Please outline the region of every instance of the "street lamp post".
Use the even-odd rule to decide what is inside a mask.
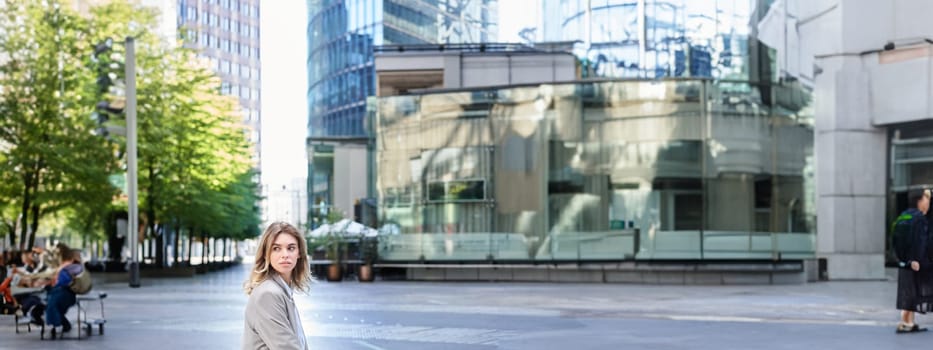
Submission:
[[[108,101],[102,101],[97,104],[97,110],[92,116],[99,124],[98,133],[106,138],[112,132],[126,136],[126,146],[127,168],[126,183],[128,199],[128,219],[129,247],[131,255],[129,263],[129,286],[135,288],[140,287],[139,275],[138,238],[139,231],[138,208],[137,121],[137,113],[135,42],[134,37],[127,37],[123,43],[125,49],[124,70],[124,86],[125,104],[124,108],[116,108]],[[98,70],[99,76],[97,81],[100,94],[105,94],[113,83],[109,74],[99,66]],[[92,60],[99,63],[98,56],[109,51],[114,42],[109,38],[95,46]],[[126,124],[125,128],[107,125],[110,114],[119,114],[125,112]]]
[[[129,230],[131,257],[129,269],[129,286],[135,288],[140,287],[138,247],[138,236],[139,232],[138,217],[137,146],[137,130],[136,109],[137,105],[135,67],[135,39],[127,36],[125,43],[126,56],[125,61],[125,82],[126,112],[127,140],[127,179]]]

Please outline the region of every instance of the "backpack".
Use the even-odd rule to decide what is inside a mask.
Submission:
[[[76,275],[72,276],[72,280],[69,285],[69,289],[76,294],[79,295],[87,294],[92,288],[92,283],[90,274],[85,267],[81,272]]]
[[[892,239],[891,243],[895,255],[902,266],[910,257],[912,238],[913,219],[912,214],[904,213],[895,220],[891,225]]]

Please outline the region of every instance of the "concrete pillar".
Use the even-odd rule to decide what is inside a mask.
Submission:
[[[800,17],[816,15],[812,21],[801,24],[800,31],[802,46],[810,48],[815,57],[814,91],[815,113],[815,140],[817,191],[817,256],[827,260],[827,274],[830,279],[884,279],[885,202],[886,192],[887,143],[886,130],[872,126],[871,89],[865,51],[881,48],[887,40],[893,40],[894,8],[893,2],[857,1],[833,1],[821,0],[802,6]],[[832,9],[821,13],[821,9]]]
[[[871,125],[871,116],[868,75],[859,56],[837,56],[817,59],[816,63],[824,72],[816,77],[815,92],[817,183],[817,215],[818,219],[817,238],[818,256],[827,260],[827,271],[829,279],[882,279],[884,274],[885,201],[886,153],[886,132]]]

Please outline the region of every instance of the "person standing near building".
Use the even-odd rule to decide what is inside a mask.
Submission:
[[[925,284],[933,283],[933,281],[924,281],[933,276],[927,271],[933,266],[928,255],[929,233],[928,221],[925,216],[929,209],[931,194],[929,189],[912,190],[908,193],[909,209],[905,210],[895,221],[892,225],[892,245],[898,260],[898,283],[896,305],[901,312],[901,320],[896,329],[896,333],[906,333],[926,331],[915,323],[915,312],[924,313],[930,311],[932,306],[928,297],[923,295],[922,291]]]
[[[307,253],[307,244],[294,226],[280,221],[270,225],[262,235],[255,259],[254,265],[244,289],[249,296],[245,313],[245,325],[242,348],[246,350],[259,349],[288,349],[307,350],[307,342],[293,296],[295,290],[307,291],[310,278],[310,269]]]

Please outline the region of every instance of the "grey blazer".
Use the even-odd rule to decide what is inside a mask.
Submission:
[[[242,349],[246,350],[261,349],[271,349],[275,350],[288,349],[307,350],[306,338],[303,332],[297,310],[292,296],[291,289],[278,275],[266,280],[252,290],[248,300],[245,312],[245,324]]]

